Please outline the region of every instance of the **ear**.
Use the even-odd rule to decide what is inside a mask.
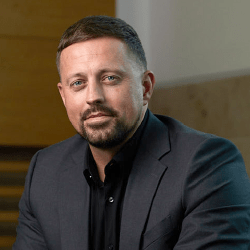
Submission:
[[[152,95],[155,83],[155,77],[153,73],[153,72],[148,70],[148,71],[145,72],[143,78],[143,105],[149,104],[148,103]]]
[[[62,100],[64,104],[65,107],[65,98],[63,88],[63,86],[61,82],[60,81],[57,85],[59,92],[61,96]]]

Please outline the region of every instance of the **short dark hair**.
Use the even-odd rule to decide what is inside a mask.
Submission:
[[[60,74],[60,58],[62,50],[71,45],[80,42],[85,41],[96,38],[105,37],[112,37],[117,38],[124,42],[135,57],[137,62],[146,70],[147,68],[147,63],[145,53],[138,35],[134,29],[124,21],[118,18],[107,16],[89,16],[82,19],[77,22],[68,28],[63,34],[60,41],[57,52],[57,57],[56,61],[59,74]]]

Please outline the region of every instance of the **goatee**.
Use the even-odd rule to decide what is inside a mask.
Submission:
[[[114,110],[101,104],[96,104],[84,112],[81,119],[80,124],[80,131],[77,132],[90,143],[89,144],[97,148],[107,149],[112,148],[119,145],[125,141],[128,137],[130,133],[134,130],[137,125],[140,118],[139,114],[136,120],[132,125],[128,125],[127,121],[124,119],[119,119],[118,113]],[[93,112],[100,112],[108,116],[112,116],[112,120],[98,125],[85,125],[84,123]]]

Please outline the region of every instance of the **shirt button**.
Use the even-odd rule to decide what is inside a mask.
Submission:
[[[109,250],[113,250],[114,248],[112,244],[110,244],[108,248]]]
[[[115,202],[114,201],[114,198],[113,197],[109,197],[108,201],[111,203]]]

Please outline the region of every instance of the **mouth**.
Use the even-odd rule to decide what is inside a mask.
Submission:
[[[95,118],[104,117],[110,116],[110,115],[105,113],[99,112],[97,113],[91,113],[88,117],[87,115],[86,120]]]
[[[104,124],[109,124],[112,120],[113,116],[109,114],[100,112],[96,113],[92,113],[86,117],[85,121],[85,125],[88,127],[96,128],[100,126],[104,126]]]

